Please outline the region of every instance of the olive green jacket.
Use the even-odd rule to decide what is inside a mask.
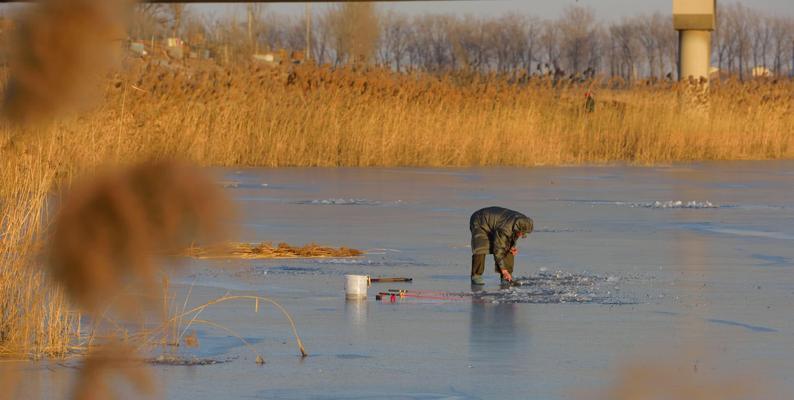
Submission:
[[[472,234],[471,246],[473,254],[493,254],[496,262],[497,268],[501,269],[504,258],[515,245],[520,233],[530,234],[533,230],[533,220],[518,212],[499,207],[489,207],[477,211],[470,217],[470,230]]]

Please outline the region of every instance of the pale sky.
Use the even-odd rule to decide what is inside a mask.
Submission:
[[[472,1],[434,1],[381,3],[377,6],[383,9],[391,9],[412,14],[431,13],[443,13],[485,15],[491,16],[514,12],[546,18],[556,18],[568,4],[577,4],[592,7],[600,19],[607,20],[644,13],[652,13],[656,11],[670,14],[672,7],[672,0],[474,0]],[[794,0],[746,0],[741,3],[748,7],[771,14],[784,15],[794,15]],[[219,5],[190,5],[194,10],[203,13],[243,13],[243,5]],[[287,14],[298,14],[304,12],[304,4],[268,4],[269,10]],[[315,10],[321,10],[328,5],[314,4]]]

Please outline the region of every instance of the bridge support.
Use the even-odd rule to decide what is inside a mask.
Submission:
[[[674,28],[679,31],[679,56],[678,65],[679,79],[686,79],[693,78],[699,81],[703,78],[708,81],[711,55],[711,33],[715,27],[716,0],[673,0],[673,10]]]

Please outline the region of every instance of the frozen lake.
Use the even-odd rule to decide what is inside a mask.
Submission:
[[[502,398],[564,399],[583,392],[587,398],[610,384],[618,368],[628,362],[671,361],[704,376],[758,375],[788,393],[794,392],[790,374],[794,366],[794,162],[735,162],[652,167],[576,167],[465,169],[252,169],[219,171],[219,178],[240,208],[239,240],[319,244],[363,249],[369,253],[361,259],[194,261],[175,278],[185,286],[194,285],[191,304],[224,294],[261,294],[279,300],[293,314],[310,357],[299,360],[286,321],[269,307],[255,314],[251,303],[226,303],[203,313],[201,317],[225,325],[250,341],[266,357],[267,365],[256,366],[252,354],[227,332],[203,326],[197,328],[200,348],[182,350],[186,355],[229,361],[212,366],[153,366],[168,399],[254,398],[271,399],[459,399]],[[520,211],[534,218],[536,231],[519,243],[515,277],[533,277],[537,287],[525,286],[501,295],[489,256],[486,291],[496,293],[485,301],[404,299],[394,303],[374,301],[374,292],[394,288],[470,293],[469,215],[477,209],[497,204]],[[412,277],[413,284],[374,284],[367,302],[345,302],[343,289],[345,273]],[[28,384],[58,389],[69,379],[55,379],[53,370],[33,363],[29,369],[36,379]]]

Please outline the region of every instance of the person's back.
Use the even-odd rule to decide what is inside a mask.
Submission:
[[[484,270],[485,258],[487,254],[493,254],[496,265],[496,271],[502,275],[503,281],[512,281],[512,273],[514,261],[514,256],[517,252],[515,245],[518,238],[532,232],[533,228],[533,221],[522,213],[501,207],[487,207],[477,211],[470,217],[470,230],[472,234],[471,246],[472,250],[472,268],[471,273],[472,283],[479,285],[484,284],[482,277]]]

